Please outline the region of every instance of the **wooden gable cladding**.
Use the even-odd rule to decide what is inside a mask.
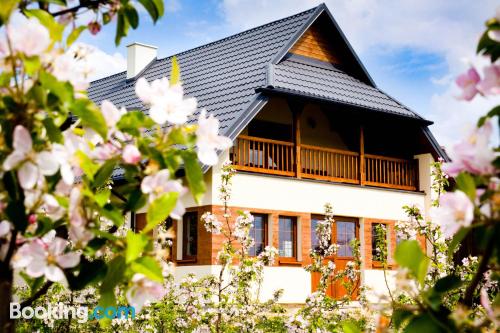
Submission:
[[[337,64],[341,63],[339,56],[336,53],[331,42],[327,37],[324,32],[321,31],[321,26],[317,24],[313,24],[308,30],[307,29],[297,43],[291,48],[290,53],[299,55],[327,62]]]

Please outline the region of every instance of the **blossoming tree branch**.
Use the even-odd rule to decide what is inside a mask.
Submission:
[[[197,110],[196,100],[184,97],[178,66],[174,60],[170,79],[165,78],[151,82],[141,79],[137,81],[136,92],[141,101],[150,108],[149,116],[139,111],[120,109],[107,100],[97,107],[86,95],[89,73],[85,50],[71,46],[85,28],[96,34],[98,26],[117,18],[117,43],[129,27],[136,28],[138,24],[137,3],[130,1],[81,1],[78,6],[65,9],[66,1],[56,1],[57,5],[42,1],[8,1],[0,3],[1,36],[0,41],[0,126],[1,130],[0,177],[0,331],[14,331],[14,324],[9,318],[9,304],[12,298],[14,270],[18,272],[30,289],[29,297],[21,301],[22,307],[27,306],[46,292],[53,282],[63,283],[73,290],[79,290],[90,284],[99,286],[99,306],[115,305],[115,287],[120,286],[125,289],[128,302],[138,310],[148,301],[161,298],[164,293],[162,270],[153,253],[151,230],[168,217],[179,218],[185,212],[179,198],[189,192],[197,201],[204,192],[201,165],[213,165],[217,160],[216,149],[227,149],[232,144],[229,139],[218,135],[219,122],[202,110],[196,126],[187,123]],[[128,231],[124,236],[116,232],[125,222],[125,215],[147,206],[147,226],[139,233]],[[141,4],[155,21],[163,15],[163,1],[141,0]],[[96,19],[83,25],[77,19],[80,13],[88,8],[96,12]],[[119,169],[127,180],[127,186],[116,186],[111,177]],[[186,184],[173,176],[181,169],[185,171]],[[106,253],[109,260],[103,260],[102,253]]]

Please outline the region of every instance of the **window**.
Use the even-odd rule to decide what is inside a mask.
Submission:
[[[321,216],[313,216],[311,219],[311,249],[314,250],[318,250],[319,248],[319,239],[316,230],[317,226],[319,221],[323,221],[325,217]]]
[[[386,225],[382,223],[374,223],[371,230],[372,232],[372,261],[386,261],[387,251],[387,236]]]
[[[197,233],[198,217],[196,212],[188,212],[184,214],[183,221],[183,227],[182,231],[183,235],[183,242],[182,251],[183,249],[182,255],[183,253],[182,260],[189,259],[195,259],[197,254]]]
[[[292,217],[285,217],[279,216],[279,257],[296,257],[296,218]]]
[[[351,245],[351,241],[356,238],[356,222],[336,220],[335,224],[336,228],[336,242],[338,246],[337,256],[342,257],[353,257],[353,251]]]
[[[267,216],[263,214],[252,214],[254,218],[254,222],[252,227],[250,230],[250,235],[254,240],[254,244],[249,250],[249,256],[256,256],[260,254],[264,249],[266,245],[267,237]]]

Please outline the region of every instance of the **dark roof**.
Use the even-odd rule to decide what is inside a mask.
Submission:
[[[322,4],[314,8],[240,33],[175,55],[181,68],[181,78],[186,95],[197,97],[199,108],[204,108],[221,121],[221,133],[234,139],[239,133],[267,102],[267,97],[259,89],[273,87],[306,95],[313,95],[337,103],[360,107],[364,109],[397,115],[420,121],[427,125],[427,121],[377,88],[364,67],[350,46],[325,5]],[[339,32],[357,67],[356,74],[349,75],[340,69],[319,61],[305,61],[298,56],[291,57],[287,52],[293,45],[320,15],[325,15]],[[89,88],[89,97],[98,105],[106,98],[121,108],[147,110],[135,95],[134,90],[136,78],[126,79],[126,71],[92,82]],[[172,57],[153,60],[138,77],[143,76],[149,81],[169,76]]]
[[[197,48],[176,55],[181,69],[181,77],[186,94],[197,98],[199,106],[215,116],[221,121],[221,127],[226,131],[236,123],[256,96],[255,89],[266,85],[266,69],[267,65],[277,53],[311,16],[315,8],[284,19],[273,22]],[[134,92],[135,80],[126,80],[126,71],[118,74],[92,82],[89,89],[89,96],[95,103],[100,104],[105,98],[118,105],[128,108],[144,108]],[[170,75],[171,57],[155,60],[146,68],[142,75],[149,81]]]
[[[329,100],[340,103],[361,107],[370,110],[392,113],[412,118],[423,119],[415,113],[377,88],[361,81],[347,74],[343,71],[328,63],[294,55],[291,55],[279,64],[272,66],[269,85],[275,88],[279,88],[302,94]]]

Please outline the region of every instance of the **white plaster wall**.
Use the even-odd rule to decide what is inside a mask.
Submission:
[[[232,198],[230,204],[237,207],[243,207],[313,213],[322,213],[326,202],[332,203],[336,215],[356,217],[367,217],[385,219],[400,220],[406,218],[402,209],[403,205],[417,204],[423,206],[425,197],[423,194],[386,190],[355,186],[350,186],[289,178],[272,177],[254,174],[238,173],[233,177]],[[219,199],[215,197],[214,204],[220,205]]]
[[[264,267],[264,279],[259,291],[259,297],[261,301],[266,301],[273,297],[274,292],[283,288],[283,294],[280,299],[280,303],[304,303],[306,298],[311,293],[311,278],[310,273],[306,272],[302,267]],[[199,265],[195,266],[178,266],[174,268],[174,278],[176,282],[180,282],[185,277],[189,274],[195,274],[198,278],[211,274],[218,275],[220,270],[220,265]]]
[[[396,271],[392,270],[386,270],[387,281],[387,285],[384,278],[384,274],[383,270],[379,269],[376,270],[372,269],[367,269],[363,270],[362,277],[362,281],[363,285],[367,288],[366,296],[368,301],[372,303],[378,303],[382,300],[387,301],[387,296],[389,295],[387,286],[391,289],[392,293],[395,289],[395,275]]]
[[[306,272],[304,268],[300,267],[280,267],[264,267],[264,281],[261,287],[260,295],[260,299],[264,301],[272,298],[273,294],[276,290],[283,289],[283,294],[279,302],[282,303],[304,303],[306,298],[311,292],[311,276],[309,272]]]

